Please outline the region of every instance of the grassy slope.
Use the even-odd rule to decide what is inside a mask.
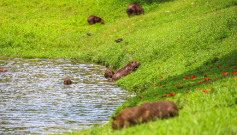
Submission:
[[[126,8],[130,1],[119,1],[114,0],[108,1],[83,1],[79,2],[74,0],[69,2],[63,0],[43,1],[39,1],[33,0],[29,2],[25,0],[14,0],[8,1],[2,0],[0,3],[0,55],[4,56],[17,57],[74,58],[83,60],[109,64],[111,68],[119,69],[132,60],[137,60],[142,63],[137,71],[126,77],[121,79],[116,83],[125,89],[132,90],[136,90],[139,94],[118,108],[116,112],[119,112],[123,108],[136,106],[146,102],[151,102],[164,99],[171,100],[178,104],[180,111],[180,116],[176,118],[144,124],[115,132],[111,130],[110,123],[100,128],[93,128],[89,130],[82,131],[78,134],[131,134],[136,133],[147,134],[236,134],[237,120],[237,108],[235,104],[237,100],[237,94],[235,85],[237,85],[236,75],[232,74],[237,69],[237,15],[237,0],[215,0],[211,1],[199,0],[181,0],[161,2],[154,2],[146,3],[142,1],[137,2],[145,9],[145,15],[128,18],[125,12]],[[98,24],[91,26],[87,25],[86,18],[92,14],[97,15],[105,20],[105,25]],[[169,93],[177,93],[174,97],[161,98],[163,94]],[[124,38],[124,41],[117,43],[113,41],[118,38]],[[189,77],[195,75],[196,79],[191,79],[183,80],[184,77]],[[212,79],[208,81],[204,81],[205,75]],[[212,91],[205,93],[199,91],[209,89]],[[177,88],[177,83],[181,83],[183,88]],[[92,36],[85,36],[87,32],[92,34]],[[228,73],[227,75],[222,75],[223,72]],[[220,103],[219,107],[214,106]],[[146,91],[141,94],[140,91]],[[188,90],[189,94],[185,94]],[[199,84],[200,81],[204,82]]]

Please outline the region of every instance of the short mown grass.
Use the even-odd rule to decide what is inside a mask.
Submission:
[[[28,0],[1,0],[0,5],[0,55],[6,57],[47,58],[69,58],[109,65],[109,67],[117,70],[121,68],[130,61],[140,61],[141,64],[136,71],[116,82],[121,87],[126,90],[136,92],[137,96],[130,98],[127,102],[120,106],[112,116],[118,114],[120,110],[129,107],[138,106],[146,102],[154,102],[160,100],[167,100],[174,101],[178,106],[180,110],[180,116],[171,119],[155,121],[148,124],[143,124],[123,130],[117,131],[112,131],[111,122],[101,127],[92,127],[91,129],[75,132],[72,134],[192,134],[236,134],[237,130],[237,107],[236,103],[237,99],[237,75],[232,73],[237,71],[237,0],[170,0],[165,1],[161,0],[155,1],[151,0],[147,1],[138,0],[136,3],[142,6],[145,11],[145,15],[141,15],[128,18],[125,10],[133,1],[104,0],[98,1],[89,0],[85,1],[71,0],[73,1],[59,0],[46,1]],[[98,24],[90,26],[87,22],[87,17],[91,15],[96,15],[104,19],[106,25]],[[162,97],[164,94],[175,93],[175,96]],[[114,40],[120,38],[124,38],[123,42],[117,43]],[[86,33],[91,33],[91,36],[87,36]],[[191,80],[190,76],[197,77]],[[186,76],[190,79],[183,80]],[[205,82],[205,78],[211,79]],[[200,92],[205,90],[210,90],[206,92]],[[223,76],[222,73],[228,73]]]

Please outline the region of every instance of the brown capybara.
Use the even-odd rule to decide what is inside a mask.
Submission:
[[[7,69],[3,68],[0,68],[0,72],[7,72]]]
[[[137,68],[140,64],[140,62],[138,61],[132,61],[130,62],[121,69],[114,74],[112,78],[113,81],[119,80],[121,78],[129,74],[133,71],[136,69],[134,68]]]
[[[130,4],[126,10],[127,13],[130,18],[130,15],[135,15],[144,14],[144,9],[138,5],[134,4],[131,4],[131,6]]]
[[[112,117],[113,120],[112,125],[113,130],[117,130],[122,128],[124,129],[130,126],[133,126],[140,123],[144,123],[148,122],[153,119],[152,112],[151,114],[150,110],[145,107],[140,106],[138,107],[128,108],[121,111],[116,117]]]
[[[68,76],[67,78],[65,78],[64,83],[65,85],[69,85],[73,83],[72,82]]]
[[[113,78],[111,77],[115,74],[114,73],[111,69],[107,69],[104,75],[105,78]]]
[[[170,101],[164,100],[163,101],[159,101],[152,103],[145,103],[141,105],[141,106],[145,107],[150,110],[152,114],[154,117],[155,118],[163,119],[176,116],[180,113],[178,113],[178,109],[177,105]]]
[[[100,18],[96,16],[89,16],[87,20],[90,25],[92,25],[96,23],[97,23],[101,22],[99,23],[104,24],[104,20],[103,20]]]

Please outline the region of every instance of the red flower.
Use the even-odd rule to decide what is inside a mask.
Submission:
[[[169,95],[167,94],[163,94],[164,95],[161,97],[165,97]]]
[[[189,92],[186,92],[187,95]]]
[[[205,92],[207,92],[207,90],[202,91]]]
[[[237,72],[233,72],[233,74],[237,74]]]
[[[222,64],[217,64],[220,65]]]
[[[184,80],[188,79],[188,77],[186,77],[182,80]]]
[[[210,78],[205,78],[205,82],[206,81],[210,80]]]
[[[143,93],[145,92],[141,92],[139,93]]]
[[[203,82],[201,81],[198,82],[199,84]]]
[[[161,75],[160,79],[164,78],[162,77]]]
[[[174,86],[174,85],[175,84],[171,85]]]
[[[194,76],[189,77],[192,79],[197,78]]]
[[[177,85],[183,85],[179,83],[178,83]]]
[[[144,98],[142,97],[144,96],[139,96],[140,99]]]
[[[158,85],[161,86],[161,84]]]
[[[190,84],[187,85],[190,86]]]
[[[227,73],[222,73],[222,75],[225,75],[229,73]]]
[[[158,94],[156,93],[153,95],[156,96]]]
[[[171,96],[174,96],[176,94],[174,93],[171,93],[167,95]]]
[[[218,80],[218,78],[215,79]]]
[[[153,83],[150,84],[153,85]]]

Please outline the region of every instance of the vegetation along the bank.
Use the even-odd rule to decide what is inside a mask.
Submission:
[[[116,111],[111,117],[115,116],[119,113],[121,109],[138,106],[147,102],[153,102],[161,100],[170,100],[177,104],[179,111],[179,116],[173,118],[146,123],[142,124],[122,130],[113,131],[111,125],[111,118],[109,123],[100,127],[93,127],[90,129],[73,132],[73,134],[145,134],[171,134],[206,134],[210,135],[219,134],[237,134],[237,30],[237,0],[137,0],[138,1],[128,0],[53,0],[48,1],[42,0],[0,0],[0,55],[8,57],[49,58],[68,58],[99,63],[107,65],[112,69],[120,69],[130,61],[138,61],[142,64],[135,71],[115,82],[121,87],[127,90],[136,92],[137,96],[129,99],[121,106]],[[126,12],[127,7],[134,2],[143,8],[145,13],[137,16],[133,16],[129,18]],[[87,18],[92,15],[100,17],[104,20],[104,24],[98,23],[92,25],[88,25]],[[122,38],[123,40],[117,43],[115,40]]]

